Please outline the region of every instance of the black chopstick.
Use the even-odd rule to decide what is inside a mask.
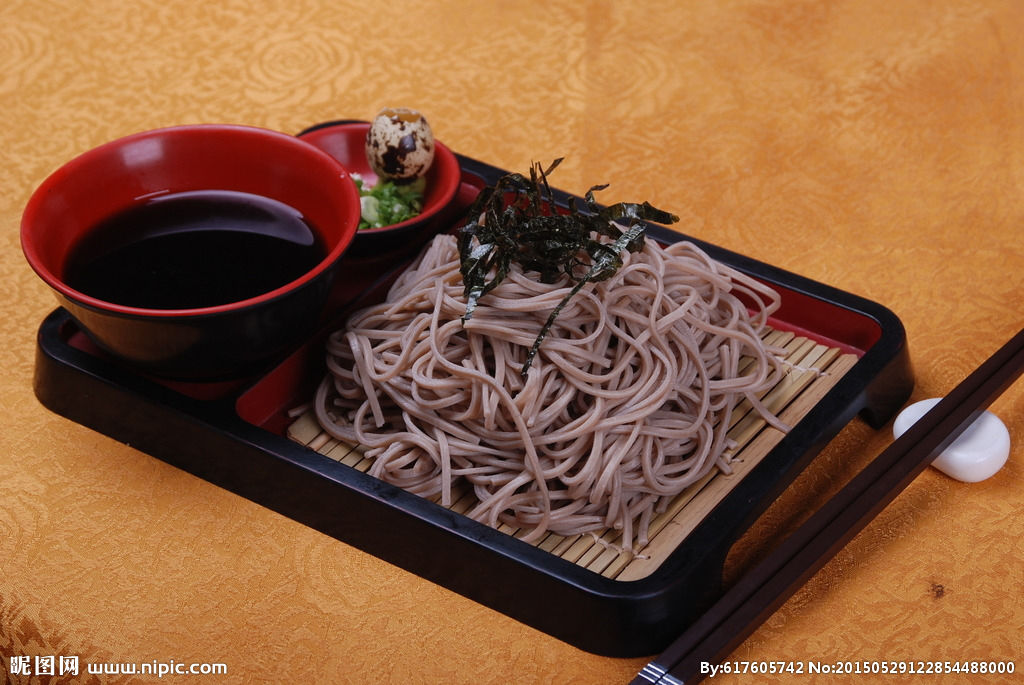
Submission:
[[[1024,330],[1019,332],[878,456],[770,554],[733,585],[720,599],[654,660],[647,664],[632,681],[632,685],[689,685],[705,678],[701,665],[718,665],[786,600],[887,506],[1024,371]]]

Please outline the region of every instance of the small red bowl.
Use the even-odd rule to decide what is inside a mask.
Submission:
[[[358,230],[352,248],[361,252],[368,248],[391,247],[405,240],[414,240],[452,204],[461,183],[461,169],[455,154],[441,142],[435,139],[435,153],[433,162],[427,173],[423,209],[420,214],[405,221],[384,227]],[[344,166],[349,172],[361,176],[370,186],[378,181],[377,175],[371,168],[365,153],[365,140],[371,124],[364,122],[340,121],[316,125],[298,134],[299,138],[324,151]]]
[[[230,377],[287,349],[315,327],[327,298],[337,262],[350,245],[358,225],[360,212],[358,190],[345,168],[326,153],[291,135],[248,126],[206,124],[165,128],[139,133],[106,143],[71,160],[51,174],[32,195],[22,216],[21,239],[25,258],[87,334],[103,350],[142,369],[167,377],[196,379]],[[104,301],[70,287],[63,278],[69,255],[82,237],[110,216],[145,201],[146,196],[197,190],[239,191],[267,197],[285,203],[302,214],[318,234],[327,254],[310,270],[289,283],[248,299],[192,309],[149,309]]]

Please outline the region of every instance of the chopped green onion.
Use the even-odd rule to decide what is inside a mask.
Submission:
[[[371,187],[367,187],[365,180],[353,173],[353,178],[359,190],[361,198],[361,219],[358,229],[378,228],[399,223],[419,215],[422,211],[425,186],[425,178],[421,177],[409,184],[397,184],[389,180],[381,180]]]

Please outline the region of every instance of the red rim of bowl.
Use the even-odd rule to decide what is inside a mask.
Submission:
[[[195,124],[159,128],[128,135],[102,144],[75,157],[51,173],[32,194],[23,213],[21,224],[21,245],[27,261],[40,278],[60,294],[77,303],[100,311],[138,317],[175,318],[210,315],[241,310],[272,300],[296,290],[318,277],[335,264],[355,236],[359,218],[359,193],[347,169],[331,156],[318,148],[294,136],[261,127],[231,124]],[[356,217],[351,229],[315,267],[298,278],[268,292],[242,300],[200,308],[161,309],[127,306],[96,298],[70,287],[45,266],[36,248],[37,237],[29,237],[28,227],[51,189],[67,174],[74,173],[96,154],[138,140],[165,135],[175,131],[213,131],[218,130],[237,131],[272,139],[289,146],[301,145],[310,157],[310,162],[323,167],[323,173],[335,174],[350,181],[341,183],[354,205]]]
[[[452,179],[443,191],[436,202],[431,204],[431,209],[401,222],[385,226],[357,230],[356,235],[373,235],[398,230],[427,221],[447,207],[456,195],[461,181],[461,169],[457,158],[451,150],[435,137],[435,156],[432,168],[437,167],[437,177],[445,180]],[[319,133],[327,134],[332,131],[342,130],[359,131],[365,136],[371,124],[366,122],[346,122],[342,123],[330,123],[317,126],[299,134],[300,140],[315,136]],[[361,173],[357,170],[350,170],[349,173]],[[344,166],[344,162],[331,157]],[[315,142],[310,144],[316,146]]]

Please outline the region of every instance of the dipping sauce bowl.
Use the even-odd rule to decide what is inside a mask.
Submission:
[[[325,152],[291,135],[248,126],[204,124],[166,128],[130,135],[87,151],[50,174],[32,195],[24,211],[21,226],[22,248],[29,264],[98,347],[131,366],[163,377],[196,380],[231,378],[298,344],[319,322],[339,260],[353,239],[361,215],[358,191],[346,168]],[[244,238],[253,236],[230,217],[272,225],[276,221],[247,206],[254,202],[283,208],[292,223],[306,228],[307,261],[279,275],[279,283],[266,276],[280,265],[266,256],[284,252],[265,248],[264,261],[246,260]],[[157,235],[162,240],[193,239],[204,222],[219,212],[217,197],[250,199],[217,219],[218,243],[181,243],[174,273],[164,273],[175,251],[161,243],[149,251],[147,267],[156,274],[153,283],[141,283],[146,274],[132,245]],[[101,266],[93,269],[105,286],[81,286],[74,278],[77,261],[91,250]],[[183,219],[168,208],[181,197],[192,198]],[[165,291],[150,302],[139,293],[161,284]],[[124,247],[126,257],[101,260],[105,250]]]

